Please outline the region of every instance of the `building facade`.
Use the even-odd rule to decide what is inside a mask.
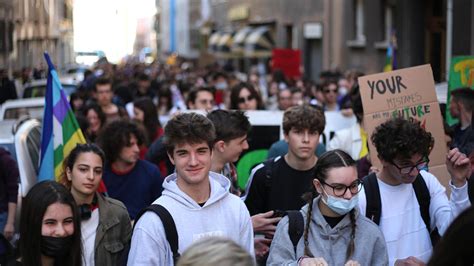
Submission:
[[[0,67],[7,70],[11,70],[14,41],[14,0],[0,0]]]
[[[301,50],[301,61],[307,77],[317,81],[322,70],[341,70],[358,69],[365,73],[375,73],[383,71],[386,61],[389,44],[396,46],[395,59],[395,68],[402,68],[424,64],[431,64],[436,82],[446,80],[446,58],[448,42],[452,44],[451,55],[474,55],[474,0],[423,0],[418,1],[404,0],[162,0],[161,19],[160,27],[162,40],[160,44],[163,51],[181,51],[180,44],[193,48],[193,55],[197,49],[202,57],[210,51],[219,60],[230,60],[222,55],[220,47],[233,42],[247,42],[239,39],[241,35],[248,39],[249,34],[245,36],[238,32],[247,27],[253,28],[266,27],[272,41],[270,45],[274,48],[289,48]],[[452,39],[448,40],[447,31],[448,25],[447,17],[448,1],[452,1],[453,7]],[[187,24],[187,27],[171,25],[170,11],[174,10],[169,5],[174,2],[175,10],[181,10],[186,12],[175,11],[176,21]],[[198,19],[203,12],[202,4],[209,6],[209,18],[203,23]],[[172,39],[170,33],[174,28],[175,33],[175,50],[171,49]],[[228,41],[226,35],[232,36],[233,40]],[[196,27],[201,28],[196,35]],[[229,58],[235,61],[235,56]],[[246,58],[245,54],[240,56]]]
[[[37,0],[17,0],[14,7],[15,31],[14,65],[15,69],[26,67],[37,67],[44,64],[44,59],[43,55],[44,51],[48,51],[58,68],[74,62],[73,35],[73,15],[72,17],[73,0],[51,0],[47,1]]]

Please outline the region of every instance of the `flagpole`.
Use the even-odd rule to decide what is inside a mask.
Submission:
[[[453,14],[453,0],[447,0],[447,23],[446,28],[447,26],[446,33],[447,31],[446,44],[446,64],[445,69],[446,75],[445,73],[446,82],[450,81],[449,80],[449,76],[450,68],[452,53],[452,34]]]

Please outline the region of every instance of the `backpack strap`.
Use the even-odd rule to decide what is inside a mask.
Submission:
[[[420,207],[420,212],[423,220],[429,232],[431,232],[431,221],[429,213],[429,209],[431,197],[427,186],[426,183],[420,173],[418,175],[415,180],[412,184],[416,197]]]
[[[289,236],[294,248],[295,253],[296,255],[297,245],[303,234],[304,228],[304,221],[303,216],[299,210],[289,210],[291,211],[287,211],[287,213],[289,220],[289,226],[288,230]]]
[[[423,220],[430,235],[431,242],[433,247],[438,243],[441,237],[436,227],[431,231],[431,220],[429,212],[431,197],[430,193],[425,181],[421,174],[419,174],[415,180],[412,184],[417,200],[420,206],[420,212]]]
[[[179,245],[178,244],[178,236],[176,227],[173,218],[167,209],[161,205],[157,204],[153,204],[141,210],[137,215],[135,219],[134,228],[141,216],[146,212],[151,211],[158,215],[162,222],[164,227],[165,231],[166,238],[170,245],[171,250],[173,254],[173,261],[176,263],[180,256],[178,249]]]
[[[375,173],[372,173],[367,176],[363,178],[363,184],[366,197],[366,217],[370,219],[379,226],[381,215],[381,200],[379,188],[377,180]]]
[[[274,165],[274,158],[270,158],[266,160],[263,163],[265,170],[265,185],[267,188],[267,189],[272,187],[272,169]]]
[[[474,172],[468,180],[467,179],[468,185],[468,197],[472,205],[474,202]],[[473,113],[474,115],[474,112]]]

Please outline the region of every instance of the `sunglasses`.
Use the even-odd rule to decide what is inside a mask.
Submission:
[[[325,94],[332,92],[333,93],[337,93],[337,89],[327,89],[323,91],[325,92],[323,93],[327,93]]]
[[[243,103],[251,101],[255,99],[255,97],[256,96],[250,95],[246,97],[239,97],[238,99],[238,103]]]

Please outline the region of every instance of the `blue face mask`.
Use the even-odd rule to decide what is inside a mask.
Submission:
[[[339,214],[340,215],[344,215],[351,211],[358,203],[358,194],[354,195],[353,196],[350,200],[345,200],[347,199],[332,196],[327,194],[323,189],[324,193],[327,197],[327,201],[322,195],[322,199],[325,204],[333,211]]]

